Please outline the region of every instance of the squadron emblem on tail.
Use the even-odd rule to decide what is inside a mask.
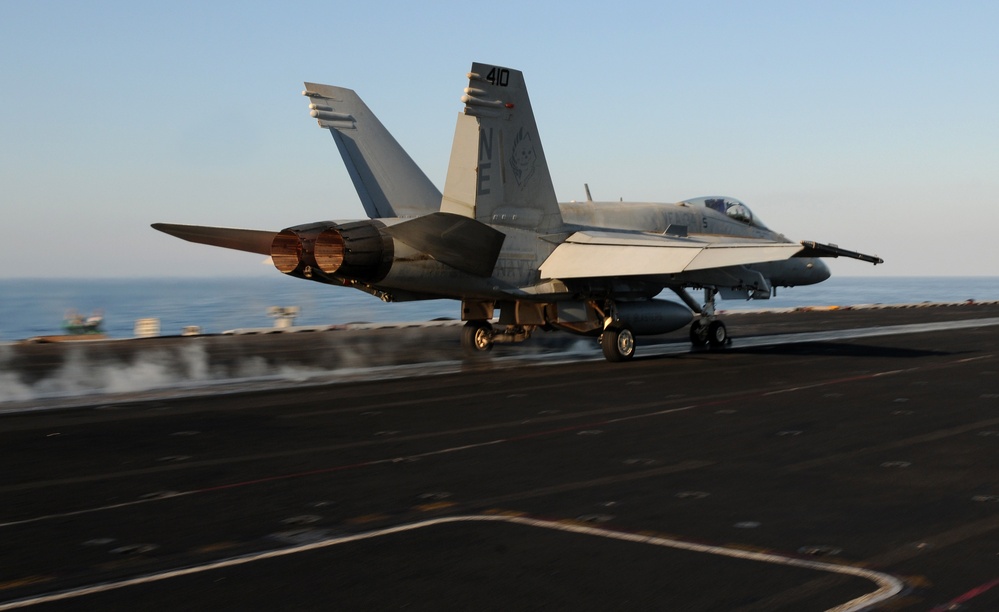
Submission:
[[[522,127],[515,136],[510,161],[513,172],[519,186],[529,181],[535,170],[535,164],[537,157],[533,144],[533,140],[530,133],[526,133]]]

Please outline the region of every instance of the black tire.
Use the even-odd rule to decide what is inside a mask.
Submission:
[[[462,329],[461,344],[465,353],[469,355],[479,355],[489,351],[493,348],[492,337],[492,327],[489,322],[480,320],[476,321],[468,321]]]
[[[706,346],[708,341],[706,325],[704,319],[696,319],[691,325],[689,335],[690,341],[693,347],[698,348],[702,348]]]
[[[608,328],[601,336],[600,341],[603,353],[606,359],[611,362],[620,362],[629,360],[634,356],[635,348],[635,337],[632,331],[626,326],[614,328]]]
[[[719,320],[714,320],[708,327],[707,339],[712,348],[719,348],[725,346],[729,340],[726,327],[723,322]]]

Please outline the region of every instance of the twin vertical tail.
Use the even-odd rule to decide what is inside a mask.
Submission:
[[[448,172],[440,211],[472,218],[484,223],[517,227],[549,234],[560,230],[562,219],[523,75],[521,71],[473,62],[467,87],[462,98],[465,106],[457,121]]]
[[[303,94],[310,99],[310,115],[318,121],[320,127],[330,130],[363,206],[369,218],[414,217],[438,211],[441,195],[439,191],[354,91],[345,88],[306,82]]]

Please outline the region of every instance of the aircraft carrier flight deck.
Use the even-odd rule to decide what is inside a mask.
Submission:
[[[691,351],[681,332],[641,342],[632,362],[607,364],[593,341],[555,334],[541,335],[520,346],[498,346],[484,359],[461,360],[457,326],[174,338],[64,345],[7,345],[2,348],[4,383],[22,395],[0,404],[0,610],[344,609],[989,610],[999,609],[999,303],[942,306],[726,315],[732,343],[727,349]],[[122,371],[155,383],[132,389]]]

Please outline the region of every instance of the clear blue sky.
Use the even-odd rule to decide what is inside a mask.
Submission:
[[[443,185],[459,98],[472,60],[511,66],[525,73],[559,200],[580,199],[587,181],[596,199],[674,201],[714,193],[743,199],[767,224],[793,238],[826,241],[884,256],[884,267],[835,259],[832,271],[842,275],[998,275],[999,264],[999,3],[906,1],[768,2],[427,2],[90,2],[7,0],[0,3],[0,159],[1,277],[275,275],[257,256],[185,243],[148,228],[157,221],[273,229],[324,219],[360,218],[364,215],[331,138],[308,117],[303,80],[353,87],[439,187]]]

